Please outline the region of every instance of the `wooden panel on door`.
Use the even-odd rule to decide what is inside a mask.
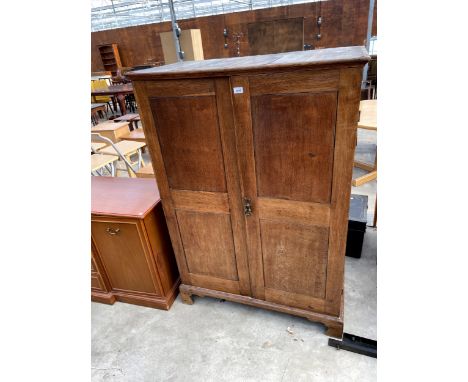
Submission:
[[[149,270],[145,250],[142,245],[138,228],[136,223],[92,221],[92,236],[95,238],[96,246],[113,290],[135,291],[161,295],[159,288],[157,288]]]
[[[277,221],[263,220],[261,224],[261,230],[264,266],[265,288],[273,289],[310,296],[316,298],[325,298],[326,271],[328,242],[328,228]]]
[[[179,210],[177,216],[180,231],[184,245],[185,254],[190,274],[191,273],[204,275],[231,280],[238,280],[230,219],[228,214],[201,213]]]
[[[318,93],[272,94],[252,96],[252,117],[257,175],[258,191],[258,196],[300,201],[326,203],[330,202],[332,169],[333,165],[334,131],[337,97],[335,92]]]
[[[169,183],[170,189],[221,192],[226,192],[226,186],[224,172],[223,159],[216,110],[216,100],[214,96],[196,96],[194,97],[178,97],[152,98],[151,103],[154,117],[158,126],[158,134]]]

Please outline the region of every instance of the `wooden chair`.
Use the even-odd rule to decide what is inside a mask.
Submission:
[[[136,176],[140,178],[155,178],[154,172],[153,168],[152,163],[150,163],[144,167],[140,168],[136,173]]]
[[[145,165],[144,161],[142,157],[141,149],[147,145],[143,142],[129,141],[124,140],[117,143],[112,142],[109,138],[104,137],[97,133],[92,133],[92,140],[97,141],[105,142],[110,145],[99,150],[99,154],[105,154],[117,156],[123,161],[124,161],[129,177],[136,177],[136,172],[133,167],[136,163],[138,169]],[[131,156],[136,154],[138,155],[138,159],[135,163],[131,161]]]
[[[105,103],[110,111],[114,114],[114,111],[110,103],[114,104],[114,102],[110,96],[92,96],[91,102],[94,103]],[[101,80],[97,80],[91,81],[91,90],[107,89],[108,87],[106,80],[100,79]]]
[[[136,129],[134,130],[129,132],[121,136],[120,138],[124,140],[129,140],[141,142],[146,142],[145,137],[144,131],[141,129]]]
[[[128,113],[126,114],[121,116],[114,119],[112,120],[115,122],[129,122],[129,127],[131,131],[137,128],[137,123],[140,119],[140,118],[139,114],[133,113]]]
[[[91,142],[91,152],[94,153],[98,153],[99,150],[107,146],[107,143],[103,142]]]
[[[94,175],[104,176],[103,171],[105,167],[113,177],[115,175],[115,167],[114,162],[118,161],[119,157],[114,155],[107,155],[98,153],[91,155],[91,174]]]
[[[107,118],[107,113],[106,109],[107,105],[106,103],[92,103],[91,106],[91,120],[93,125],[97,125],[99,122],[99,118],[105,119],[104,118],[104,114]]]
[[[377,131],[377,100],[364,100],[360,102],[360,118],[358,123],[357,128],[368,130]],[[353,179],[352,184],[355,188],[363,184],[376,179],[377,177],[377,147],[376,152],[374,163],[372,164],[354,160],[354,166],[370,172],[366,174],[357,178]],[[357,133],[356,135],[356,146],[357,144]]]

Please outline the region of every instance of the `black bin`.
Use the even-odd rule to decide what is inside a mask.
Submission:
[[[367,221],[368,196],[364,195],[351,194],[349,212],[348,229],[346,251],[346,256],[356,258],[360,258],[361,256],[364,237],[366,231]]]

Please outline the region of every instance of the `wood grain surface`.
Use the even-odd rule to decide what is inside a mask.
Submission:
[[[91,199],[91,212],[97,215],[130,216],[141,218],[152,209],[154,205],[160,201],[159,191],[156,182],[152,179],[143,179],[112,177],[91,177],[92,196]]]
[[[347,222],[362,66],[369,58],[361,46],[310,52],[297,52],[206,61],[201,65],[195,62],[170,65],[133,74],[137,100],[141,108],[142,120],[161,192],[166,217],[183,283],[180,290],[184,302],[191,303],[190,294],[207,295],[298,315],[322,322],[329,328],[327,334],[340,337],[343,329],[343,277]],[[199,168],[193,168],[193,161]]]

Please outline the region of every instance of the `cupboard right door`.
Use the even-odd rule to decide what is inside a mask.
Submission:
[[[237,76],[232,78],[233,100],[244,203],[250,204],[252,213],[245,216],[249,257],[250,278],[254,297],[285,305],[337,315],[340,313],[344,254],[344,248],[336,246],[344,241],[335,234],[336,227],[343,224],[343,207],[347,211],[345,201],[349,201],[351,170],[342,154],[354,150],[352,125],[342,123],[357,117],[340,115],[340,109],[347,103],[345,86],[343,94],[340,89],[343,78],[339,69],[329,70],[299,71],[266,75]],[[345,187],[334,187],[337,176],[349,178],[348,187],[342,179],[337,182]]]

